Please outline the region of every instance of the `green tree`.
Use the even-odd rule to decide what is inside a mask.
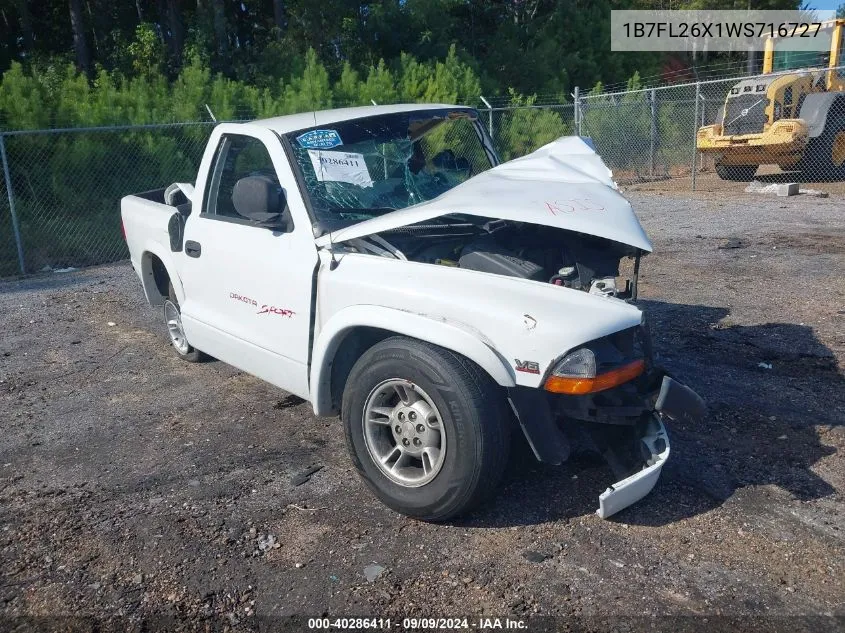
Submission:
[[[571,125],[566,124],[560,114],[550,109],[533,108],[537,96],[523,96],[510,89],[510,109],[503,112],[498,119],[499,126],[495,128],[496,146],[502,159],[507,160],[524,155],[562,136],[572,133]]]
[[[164,45],[155,31],[154,25],[145,22],[138,25],[135,31],[135,39],[129,44],[127,51],[131,60],[132,67],[136,74],[145,77],[149,77],[161,73],[164,66],[165,56]]]

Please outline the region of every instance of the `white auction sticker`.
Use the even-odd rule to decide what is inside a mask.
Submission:
[[[307,150],[318,181],[331,181],[351,183],[363,187],[373,187],[373,182],[362,154],[335,151]]]

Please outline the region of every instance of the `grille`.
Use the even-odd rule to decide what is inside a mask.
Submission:
[[[728,135],[759,133],[763,131],[764,126],[767,121],[765,111],[768,101],[763,94],[745,94],[728,99],[724,121],[724,133]],[[747,114],[742,114],[747,108]]]

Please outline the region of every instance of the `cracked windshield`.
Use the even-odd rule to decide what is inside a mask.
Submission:
[[[467,108],[410,112],[378,116],[321,126],[288,134],[317,221],[324,230],[333,230],[432,199],[492,166],[491,157],[482,142],[480,123],[476,112]]]

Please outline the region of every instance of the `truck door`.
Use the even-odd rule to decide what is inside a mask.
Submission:
[[[213,356],[304,398],[308,398],[308,366],[312,292],[317,255],[310,223],[279,138],[269,130],[255,126],[224,126],[211,137],[218,139],[214,153],[204,159],[197,185],[197,198],[201,197],[200,208],[195,208],[186,223],[184,247],[180,270],[185,296],[181,310],[186,336],[193,346]],[[268,178],[284,195],[285,213],[289,215],[288,226],[271,228],[245,216],[243,199],[232,196],[239,181],[258,176]]]

